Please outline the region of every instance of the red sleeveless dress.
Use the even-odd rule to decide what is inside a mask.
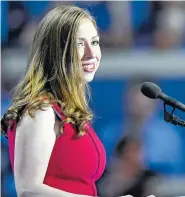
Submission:
[[[46,174],[43,183],[57,189],[72,193],[79,194],[94,196],[97,196],[97,191],[95,183],[101,176],[105,168],[106,162],[106,157],[105,150],[100,140],[94,131],[89,123],[85,126],[87,131],[85,135],[81,137],[78,137],[74,127],[69,123],[64,124],[64,133],[57,138],[55,142],[48,166]],[[8,131],[8,137],[10,158],[13,171],[14,169],[14,151],[16,128],[16,122],[12,128],[12,129]],[[63,120],[66,117],[62,114],[58,105],[54,105],[53,108],[58,117]]]

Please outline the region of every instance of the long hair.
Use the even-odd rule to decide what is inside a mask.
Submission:
[[[86,19],[91,20],[97,30],[96,23],[92,16],[85,10],[75,6],[59,6],[50,11],[42,20],[39,24],[34,37],[28,62],[28,67],[23,80],[16,86],[12,105],[3,117],[1,123],[3,123],[5,132],[6,134],[5,127],[9,120],[19,121],[22,109],[26,106],[30,116],[33,117],[36,109],[42,109],[47,106],[51,106],[56,101],[67,118],[65,122],[72,122],[76,127],[77,132],[81,135],[85,134],[84,123],[93,119],[93,114],[88,105],[87,95],[90,99],[90,92],[87,84],[84,79],[82,65],[77,52],[76,37],[76,33],[81,20]]]

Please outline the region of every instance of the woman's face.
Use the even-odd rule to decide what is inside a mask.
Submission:
[[[97,70],[98,69],[101,57],[101,52],[99,42],[99,38],[98,33],[95,27],[91,21],[87,19],[83,19],[80,24],[78,28],[77,35],[77,46],[78,54],[81,60],[84,72],[84,79],[88,82],[92,81]]]

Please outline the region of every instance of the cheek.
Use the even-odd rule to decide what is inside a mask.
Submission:
[[[96,54],[98,61],[102,60],[101,59],[101,49],[99,49],[101,48],[97,49]]]
[[[84,55],[84,51],[82,47],[77,49],[78,54],[80,61],[82,59]]]

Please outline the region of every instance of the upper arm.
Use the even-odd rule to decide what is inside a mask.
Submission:
[[[36,117],[32,118],[26,114],[20,122],[17,127],[16,132],[15,149],[14,170],[15,181],[16,187],[18,191],[23,187],[28,187],[33,184],[42,184],[45,176],[49,161],[56,138],[54,130],[55,117],[53,109],[50,107],[45,111],[39,110],[35,112],[35,116]]]

